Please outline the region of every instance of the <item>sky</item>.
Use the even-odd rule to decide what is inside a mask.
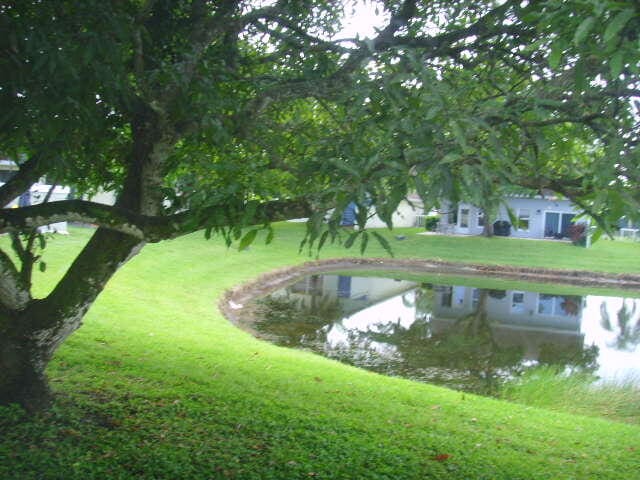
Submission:
[[[347,18],[342,31],[335,37],[340,38],[353,38],[358,35],[362,38],[371,38],[376,35],[375,28],[379,28],[385,25],[387,17],[381,8],[378,16],[375,12],[375,2],[364,0],[356,5],[353,13],[351,13],[351,7],[346,7]]]

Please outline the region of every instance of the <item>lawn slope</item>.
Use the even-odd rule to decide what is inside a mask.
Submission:
[[[269,270],[306,261],[308,257],[296,254],[302,228],[298,225],[280,225],[274,243],[267,247],[258,243],[245,252],[225,248],[220,240],[205,241],[200,234],[147,247],[117,274],[86,317],[85,325],[68,340],[55,357],[48,374],[59,396],[52,411],[35,419],[27,419],[19,409],[0,409],[0,479],[207,479],[216,478],[271,479],[325,478],[338,479],[640,479],[640,427],[529,408],[357,370],[305,352],[280,348],[257,340],[224,320],[215,305],[225,290]],[[413,231],[402,231],[408,239],[394,242],[396,255],[452,260],[640,273],[640,247],[636,244],[602,242],[589,251],[563,244],[502,239],[449,239],[412,235]],[[41,294],[62,273],[64,262],[80,248],[90,232],[75,229],[70,237],[54,240],[47,255],[48,271],[37,278]],[[322,253],[322,257],[354,254],[332,247]],[[382,250],[372,245],[368,255],[383,256]]]

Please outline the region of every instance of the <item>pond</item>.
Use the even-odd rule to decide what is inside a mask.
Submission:
[[[580,371],[592,373],[601,380],[628,381],[640,380],[640,299],[589,295],[563,295],[554,285],[538,292],[532,291],[488,288],[475,278],[473,286],[456,285],[441,279],[436,283],[364,276],[336,275],[311,275],[256,301],[256,315],[254,327],[260,335],[280,345],[308,349],[333,359],[388,375],[408,378],[481,394],[495,394],[503,383],[538,365],[553,365],[566,372]]]

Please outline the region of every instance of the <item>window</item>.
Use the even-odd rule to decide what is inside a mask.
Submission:
[[[538,313],[544,315],[569,316],[576,316],[580,313],[582,302],[582,298],[577,296],[561,296],[545,294],[540,294],[538,302]]]
[[[480,299],[480,289],[475,288],[472,292],[472,307],[473,309],[477,309]]]
[[[525,313],[524,296],[524,292],[517,292],[513,291],[512,294],[511,313]]]
[[[530,213],[529,209],[520,209],[518,213],[518,230],[527,231],[529,230],[530,217]]]
[[[444,286],[440,288],[441,298],[440,305],[443,307],[449,307],[449,309],[452,305],[452,297],[453,299],[452,291],[452,287],[448,286]]]
[[[461,208],[460,211],[460,217],[459,215],[460,225],[459,223],[460,228],[468,228],[469,226],[469,212],[470,212],[468,208]]]
[[[484,211],[480,210],[479,210],[477,214],[477,226],[480,227],[484,227],[485,225],[485,216]]]

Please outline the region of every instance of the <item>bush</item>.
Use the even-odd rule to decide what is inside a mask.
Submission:
[[[574,245],[585,246],[586,244],[586,238],[587,226],[582,223],[571,224],[567,229],[567,232],[569,237]]]
[[[440,215],[430,215],[426,217],[425,218],[425,230],[428,231],[436,231],[440,219]]]

